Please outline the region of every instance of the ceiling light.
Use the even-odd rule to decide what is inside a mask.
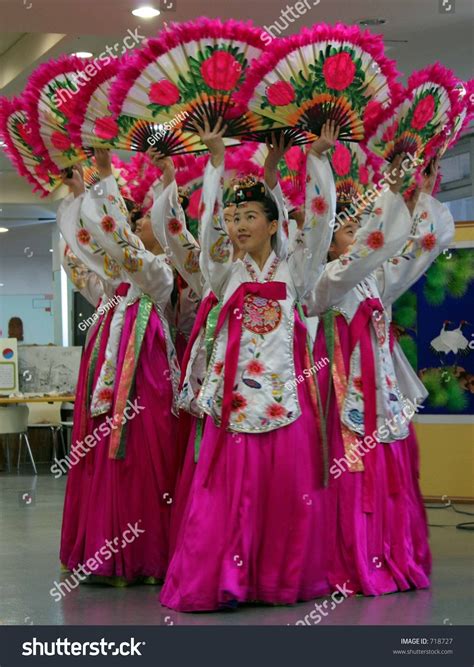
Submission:
[[[72,54],[73,55],[77,57],[85,59],[88,58],[93,57],[93,53],[86,51],[79,51]]]
[[[51,247],[49,250],[50,253],[53,253],[53,249]]]
[[[357,21],[358,24],[362,26],[370,27],[382,25],[386,23],[387,23],[387,19],[378,17],[374,17],[372,18],[362,19]]]
[[[0,287],[4,287],[4,283],[0,283]]]
[[[9,231],[9,229],[4,227],[0,227],[0,233],[5,233]]]
[[[160,15],[160,11],[150,6],[143,6],[131,11],[134,16],[146,19],[150,19]]]

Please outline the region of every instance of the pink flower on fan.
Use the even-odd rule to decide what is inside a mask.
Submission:
[[[367,238],[367,244],[371,249],[376,250],[382,248],[384,244],[384,236],[383,231],[377,230],[370,233]]]
[[[96,136],[101,139],[105,140],[109,140],[117,136],[119,128],[117,123],[112,116],[105,116],[96,120],[94,130]]]
[[[344,176],[350,173],[352,156],[350,150],[340,142],[335,147],[332,159],[332,165],[335,171],[338,176]]]
[[[48,175],[44,168],[42,164],[35,165],[34,170],[34,171],[37,177],[41,180],[48,181]]]
[[[266,93],[268,101],[272,106],[284,106],[293,102],[295,98],[295,92],[293,86],[288,81],[279,81],[272,84],[267,87]]]
[[[76,103],[74,96],[69,96],[69,94],[64,97],[59,93],[56,94],[57,104],[57,110],[64,115],[69,119],[72,117]]]
[[[70,140],[68,136],[58,131],[54,131],[51,136],[51,142],[54,147],[61,151],[66,151],[71,149],[72,145]]]
[[[297,171],[300,169],[301,164],[302,150],[298,146],[294,146],[289,149],[285,155],[285,160],[287,165],[290,170]]]
[[[164,106],[170,106],[178,102],[180,98],[180,92],[176,85],[165,79],[164,79],[155,83],[150,87],[149,98],[152,103]]]
[[[328,209],[328,204],[323,196],[319,195],[314,198],[311,203],[312,211],[316,214],[321,215],[325,213]]]
[[[345,52],[341,52],[326,59],[323,66],[323,74],[328,88],[339,90],[344,90],[351,84],[355,76],[356,68],[354,63],[349,53]]]
[[[378,117],[382,110],[382,105],[375,100],[371,100],[367,105],[363,113],[363,122],[366,127],[375,122],[377,117]]]
[[[202,192],[202,188],[198,188],[193,192],[189,198],[189,202],[187,207],[186,212],[189,217],[194,219],[198,219],[202,213],[200,210],[201,196]]]
[[[111,216],[107,215],[106,215],[102,218],[101,222],[101,226],[103,230],[107,233],[110,233],[114,231],[116,227],[116,224],[114,220]]]
[[[206,59],[201,65],[200,71],[204,81],[210,88],[227,91],[233,90],[236,86],[241,75],[242,67],[236,58],[227,51],[215,51],[212,56]]]
[[[428,233],[422,237],[421,241],[421,245],[424,250],[429,251],[433,250],[436,246],[437,240],[436,235],[432,233]]]
[[[17,128],[17,130],[20,136],[23,140],[23,141],[29,145],[30,145],[31,141],[31,128],[27,125],[23,123],[18,123]]]
[[[386,128],[382,136],[382,141],[387,142],[388,142],[392,141],[396,134],[398,127],[398,120],[395,120],[393,123]]]
[[[419,130],[423,129],[426,125],[433,117],[435,110],[435,101],[433,95],[429,94],[419,101],[415,108],[412,119],[411,125],[414,129]]]
[[[367,185],[369,181],[369,172],[366,166],[362,164],[359,168],[359,180],[362,185]]]
[[[168,229],[169,231],[173,236],[181,233],[183,229],[183,225],[181,221],[176,218],[171,218],[168,223]]]

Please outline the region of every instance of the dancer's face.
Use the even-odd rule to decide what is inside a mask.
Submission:
[[[145,247],[145,249],[156,254],[161,254],[163,251],[155,236],[154,236],[151,224],[151,219],[149,214],[145,214],[144,216],[137,220],[135,233],[140,239]]]
[[[331,259],[336,259],[350,248],[354,242],[356,232],[359,228],[359,224],[354,221],[343,224],[335,233],[329,249],[329,255]]]
[[[237,205],[234,217],[234,228],[238,245],[241,250],[249,254],[258,253],[271,246],[271,238],[277,232],[278,226],[278,220],[272,220],[270,221],[265,213],[262,202],[249,201]]]

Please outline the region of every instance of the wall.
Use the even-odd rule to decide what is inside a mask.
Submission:
[[[52,236],[52,225],[47,223],[9,228],[9,232],[0,234],[0,283],[4,283],[0,291],[0,336],[6,336],[10,317],[19,316],[23,320],[25,343],[49,344],[54,342],[53,291],[51,240]]]

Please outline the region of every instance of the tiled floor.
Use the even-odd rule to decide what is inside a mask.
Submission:
[[[0,473],[0,624],[112,624],[210,625],[245,624],[280,625],[293,624],[314,609],[312,602],[303,603],[288,607],[243,606],[233,612],[189,614],[176,613],[161,607],[157,599],[158,587],[142,586],[123,588],[81,585],[57,603],[48,593],[55,581],[61,578],[58,560],[58,552],[65,479],[56,480],[45,471],[36,478],[28,474]],[[321,624],[388,624],[418,625],[425,624],[465,625],[473,623],[474,537],[470,532],[456,529],[455,524],[474,519],[454,512],[450,508],[428,511],[431,524],[448,524],[448,527],[431,527],[431,542],[434,564],[431,590],[393,594],[376,598],[353,597],[346,600],[328,614]],[[461,505],[460,510],[474,511],[472,507]]]

